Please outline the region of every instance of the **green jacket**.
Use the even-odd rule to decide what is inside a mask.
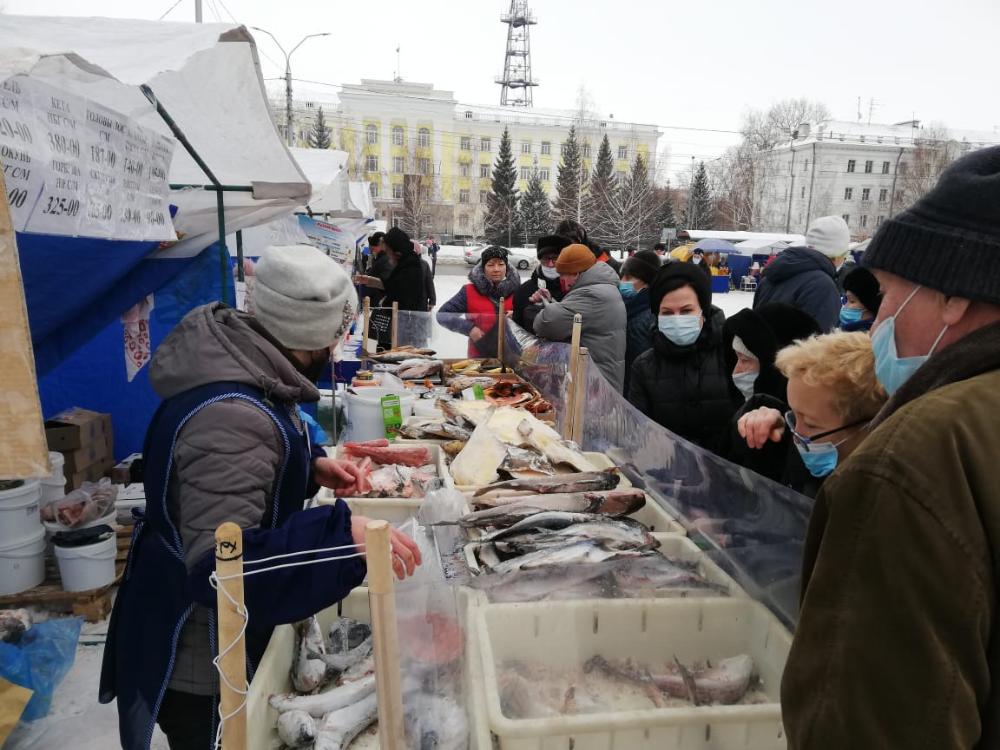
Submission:
[[[1000,323],[975,332],[931,358],[896,393],[877,418],[872,434],[824,484],[817,498],[805,543],[801,615],[781,686],[783,714],[789,749],[901,749],[1000,748],[1000,689],[991,684],[1000,679],[1000,650],[996,591],[1000,562]]]

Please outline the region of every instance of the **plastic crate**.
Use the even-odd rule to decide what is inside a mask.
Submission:
[[[484,681],[473,689],[483,689],[489,724],[501,750],[604,750],[615,748],[638,750],[778,750],[786,747],[781,720],[779,697],[780,678],[791,644],[791,634],[761,605],[747,598],[723,598],[638,600],[601,600],[482,605],[472,614],[478,621]],[[666,663],[675,655],[683,662],[730,657],[744,652],[753,656],[768,702],[754,705],[672,707],[562,716],[543,719],[516,719],[504,715],[500,702],[497,665],[511,659],[546,667],[578,667],[597,654],[609,659],[628,658],[647,663]]]

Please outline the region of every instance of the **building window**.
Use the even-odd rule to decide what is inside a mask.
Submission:
[[[895,202],[898,203],[902,203],[903,199],[904,196],[903,191],[899,190],[895,192]]]
[[[459,203],[466,204],[470,202],[470,190],[459,190]]]
[[[901,175],[906,175],[908,171],[908,164],[905,162],[901,162],[898,167],[898,173]]]
[[[849,160],[847,166],[847,173],[851,173],[855,172],[856,161],[854,160]]]
[[[804,162],[803,166],[803,170],[804,172],[808,172],[809,166],[809,159],[805,159]]]
[[[543,168],[539,170],[539,177],[541,181],[545,182],[549,181],[550,177],[550,172],[548,168]]]
[[[365,163],[365,172],[379,172],[378,157],[375,155],[367,155]]]
[[[542,141],[541,144],[541,155],[551,155],[551,142]]]
[[[460,146],[461,150],[466,151],[471,151],[471,137],[465,136],[461,137]]]
[[[393,145],[398,146],[402,146],[404,143],[404,132],[402,126],[394,126],[392,129],[392,141]]]
[[[628,146],[618,146],[618,160],[628,160]]]
[[[874,162],[871,160],[867,160],[865,163],[865,173],[872,173],[873,169]]]
[[[422,175],[426,175],[431,173],[430,160],[426,158],[422,158],[418,160],[418,172]]]
[[[580,151],[583,158],[590,158],[591,154],[591,148],[589,143],[584,143],[581,147]]]
[[[482,189],[479,193],[479,203],[483,204],[487,203],[488,199],[488,192]]]
[[[491,152],[491,138],[481,138],[480,150],[484,152]]]
[[[404,172],[404,157],[393,157],[393,172],[399,174]]]
[[[465,119],[473,119],[473,112],[470,110],[466,110],[464,113]]]
[[[804,199],[805,197],[805,188],[804,185],[801,189],[801,191],[800,198]]]
[[[470,176],[470,166],[467,164],[462,164],[460,170],[461,176],[466,178]]]
[[[622,171],[618,171],[614,174],[620,186],[625,181],[626,177],[626,172]]]
[[[463,229],[467,229],[469,225],[469,217],[466,215],[461,215],[459,218],[459,226]]]
[[[847,187],[844,191],[844,200],[851,200],[853,196],[853,188]]]
[[[531,154],[532,150],[532,144],[529,142],[522,142],[521,147],[521,154]]]
[[[881,226],[885,219],[885,215],[879,215],[876,220],[876,227],[877,227]]]
[[[530,180],[532,170],[528,167],[520,167],[520,180]]]
[[[369,185],[370,194],[372,198],[378,198],[379,194],[379,187],[378,183],[374,182],[370,182]]]
[[[418,144],[420,148],[428,148],[430,145],[430,133],[429,129],[425,128],[420,128],[418,132]]]
[[[862,191],[862,198],[861,196],[862,201],[869,201],[870,199],[870,188],[864,188]]]
[[[861,228],[865,228],[867,227],[868,219],[868,215],[862,215],[860,218],[860,226]]]
[[[479,168],[479,177],[483,179],[489,178],[490,174],[490,166],[487,164],[481,164]]]
[[[844,214],[843,213],[842,218],[846,224],[850,225],[850,215],[848,214]]]
[[[882,174],[889,174],[890,172],[890,162],[888,161],[883,161],[882,166]]]
[[[879,203],[885,203],[888,199],[888,189],[882,188],[879,193]]]
[[[404,188],[402,184],[393,184],[393,198],[397,200],[402,200],[404,193]]]
[[[378,132],[377,128],[374,124],[370,124],[365,126],[366,136],[366,141],[368,145],[373,145],[378,143]]]

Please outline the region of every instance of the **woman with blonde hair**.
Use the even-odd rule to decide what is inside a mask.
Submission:
[[[865,439],[868,425],[885,403],[887,395],[875,377],[874,360],[870,338],[863,332],[838,332],[805,339],[781,350],[776,357],[776,367],[788,380],[787,393],[788,411],[765,407],[747,413],[738,421],[738,432],[749,448],[757,450],[783,450],[787,457],[782,476],[771,478],[813,497],[825,478]]]

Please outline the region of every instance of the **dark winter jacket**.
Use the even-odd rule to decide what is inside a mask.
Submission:
[[[427,291],[427,279],[430,275],[430,270],[417,254],[408,251],[402,255],[398,263],[384,281],[386,293],[382,306],[391,307],[394,302],[399,302],[399,310],[427,312],[428,301],[429,297]]]
[[[627,332],[625,362],[625,388],[623,392],[627,394],[633,361],[640,355],[652,347],[652,335],[656,329],[656,318],[650,310],[649,295],[649,290],[647,286],[641,290],[633,297],[624,299],[627,317]]]
[[[873,423],[871,434],[826,481],[817,497],[805,541],[800,618],[781,684],[782,713],[790,750],[857,748],[1000,748],[1000,621],[997,592],[1000,587],[1000,482],[996,481],[1000,444],[1000,323],[979,329],[935,354],[896,391]]]
[[[531,297],[538,289],[538,281],[542,276],[540,266],[535,269],[530,278],[519,287],[515,295],[513,310],[513,319],[515,323],[528,331],[533,331],[533,324],[535,318],[542,308],[542,304],[533,304],[529,301]],[[557,302],[561,301],[564,295],[558,278],[556,279],[546,279],[546,288],[551,293],[553,300]]]
[[[437,305],[436,292],[433,273],[433,270],[427,262],[421,261],[424,267],[424,292],[426,299],[426,304],[425,311]]]
[[[534,320],[534,332],[537,336],[553,341],[570,341],[574,315],[579,313],[582,317],[581,345],[588,348],[590,358],[607,380],[621,393],[624,382],[624,360],[626,349],[626,312],[618,286],[619,278],[611,267],[603,263],[598,263],[580,274],[575,284],[561,301],[547,304]]]
[[[382,281],[384,285],[392,271],[392,267],[388,252],[382,251],[375,255],[373,255],[369,261],[370,265],[366,275],[372,276]],[[384,289],[379,289],[365,286],[362,291],[362,300],[365,296],[370,297],[372,306],[378,306],[385,294]]]
[[[820,252],[806,247],[791,247],[784,251],[764,269],[754,299],[754,308],[769,302],[779,302],[789,304],[811,315],[825,333],[834,330],[839,324],[841,297],[837,282],[836,272],[832,262]]]
[[[707,310],[707,319],[696,342],[683,348],[673,343],[658,331],[653,336],[653,347],[637,358],[632,365],[629,400],[637,409],[674,433],[709,450],[718,451],[729,427],[731,418],[739,406],[740,397],[731,383],[723,349],[723,328],[725,317],[721,310],[712,306]]]

